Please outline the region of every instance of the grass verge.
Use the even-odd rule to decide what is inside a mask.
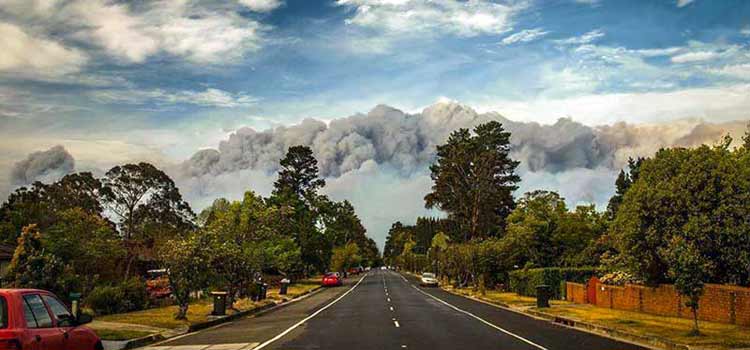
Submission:
[[[488,291],[483,295],[468,288],[457,289],[446,287],[445,289],[454,293],[470,296],[494,303],[512,307],[522,310],[529,309],[555,316],[559,316],[624,332],[648,337],[659,338],[701,349],[721,349],[744,348],[750,347],[750,328],[728,324],[700,321],[702,336],[689,336],[692,327],[692,320],[687,319],[652,315],[635,312],[596,307],[588,304],[576,304],[564,301],[552,301],[552,307],[538,310],[535,306],[535,298],[520,296],[514,293],[509,293],[494,291]]]
[[[187,327],[194,324],[206,322],[213,308],[213,300],[206,298],[192,302],[189,307],[188,311],[187,320],[175,320],[173,316],[177,314],[178,306],[169,306],[150,309],[127,313],[109,315],[96,317],[97,321],[111,322],[140,325],[168,329],[174,329]],[[295,283],[289,286],[287,295],[283,296],[278,294],[278,288],[274,288],[267,292],[267,299],[259,302],[254,302],[248,299],[241,299],[236,301],[234,305],[235,310],[227,310],[228,315],[238,312],[248,310],[265,305],[269,303],[288,300],[310,291],[316,288],[321,284],[319,278],[310,278]]]
[[[96,332],[102,340],[119,341],[132,339],[139,338],[147,336],[151,334],[150,332],[142,331],[125,330],[113,329],[96,329]]]

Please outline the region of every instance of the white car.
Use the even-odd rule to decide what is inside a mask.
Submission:
[[[434,287],[438,286],[438,281],[434,273],[430,273],[426,272],[422,274],[420,281],[420,285],[428,287],[432,286]]]

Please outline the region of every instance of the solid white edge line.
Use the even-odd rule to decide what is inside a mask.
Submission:
[[[274,342],[278,340],[290,332],[314,317],[331,306],[339,301],[355,289],[369,274],[366,274],[351,288],[330,303],[326,305],[322,308],[298,322],[293,325],[276,336],[268,340],[253,348],[253,350],[260,350]]]
[[[535,347],[541,350],[548,350],[548,349],[527,339],[513,333],[489,322],[477,316],[470,312],[461,309],[445,301],[426,292],[425,292],[413,285],[411,286],[417,290],[417,291],[430,297],[459,312],[466,314],[487,325],[515,338]]]

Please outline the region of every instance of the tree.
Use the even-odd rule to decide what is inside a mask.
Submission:
[[[287,214],[281,221],[282,231],[291,234],[300,248],[302,258],[307,270],[315,270],[322,272],[329,263],[327,251],[330,251],[330,245],[325,236],[318,230],[319,224],[319,214],[315,205],[318,200],[317,191],[325,185],[325,181],[318,177],[317,161],[314,157],[311,148],[304,146],[290,147],[284,158],[280,160],[280,169],[269,202]]]
[[[698,314],[699,301],[704,291],[704,282],[708,276],[706,272],[711,270],[710,263],[704,258],[699,250],[694,244],[680,237],[676,237],[671,243],[669,247],[665,253],[668,257],[669,265],[669,274],[674,280],[675,289],[682,295],[687,298],[686,305],[692,310],[694,325],[691,335],[699,335]]]
[[[161,262],[167,270],[172,293],[178,305],[178,312],[174,318],[178,320],[187,319],[187,315],[191,293],[207,287],[211,277],[209,268],[211,260],[210,250],[205,248],[211,246],[210,236],[200,232],[191,232],[184,237],[170,240],[160,247],[158,254]]]
[[[70,266],[80,278],[84,292],[90,291],[97,282],[104,281],[114,282],[121,276],[123,263],[126,255],[125,249],[112,223],[99,216],[90,214],[79,208],[73,208],[58,213],[59,220],[47,230],[47,234],[42,236],[42,243],[48,252],[58,257],[65,264]]]
[[[746,285],[750,282],[750,272],[746,267],[750,265],[750,207],[748,199],[750,192],[750,153],[728,148],[732,140],[726,139],[721,143],[712,147],[704,145],[693,149],[677,148],[659,150],[654,157],[644,160],[640,166],[637,179],[628,190],[613,222],[609,227],[609,234],[618,254],[611,261],[612,266],[620,267],[650,285],[671,282],[667,252],[673,239],[680,237],[691,242],[710,263],[706,282]]]
[[[355,243],[351,242],[341,247],[334,248],[333,253],[331,258],[330,269],[334,271],[346,271],[350,268],[359,265],[361,261],[361,257],[359,254],[359,248]]]
[[[5,279],[12,288],[34,288],[52,291],[65,298],[74,287],[75,277],[58,257],[45,251],[42,242],[42,236],[37,227],[33,224],[23,228],[22,234],[18,237],[18,244],[6,274]]]
[[[317,161],[313,155],[312,150],[306,146],[294,146],[289,148],[285,157],[280,160],[280,165],[279,176],[274,185],[274,195],[279,195],[283,194],[295,196],[299,198],[311,198],[310,195],[315,194],[317,190],[325,186],[325,180],[318,178],[318,170]]]
[[[448,247],[449,239],[447,235],[441,232],[439,232],[432,238],[428,254],[432,262],[433,269],[437,276],[441,276],[442,274],[440,263],[443,254]]]
[[[21,187],[14,191],[0,209],[0,231],[1,239],[7,243],[14,243],[21,232],[22,228],[34,223],[38,229],[44,231],[59,221],[58,213],[71,209],[77,208],[90,215],[103,217],[103,209],[99,201],[101,186],[100,181],[87,172],[66,175],[56,183],[46,184],[36,182],[29,187]]]
[[[519,163],[510,159],[510,133],[506,132],[500,123],[492,121],[475,127],[473,136],[468,129],[460,129],[452,133],[446,143],[437,147],[437,160],[430,168],[433,182],[432,191],[425,196],[426,208],[437,208],[448,213],[449,217],[457,222],[464,235],[462,239],[466,241],[476,237],[483,237],[502,234],[505,227],[505,220],[514,206],[513,192],[517,189],[516,183],[521,180],[514,172]]]
[[[138,249],[152,249],[161,242],[172,238],[176,235],[193,229],[194,214],[187,202],[183,200],[179,190],[169,176],[149,163],[142,162],[137,164],[128,164],[114,167],[107,172],[103,181],[102,196],[110,212],[114,214],[119,220],[118,225],[128,249],[128,256],[125,269],[125,278],[129,276],[130,270]]]

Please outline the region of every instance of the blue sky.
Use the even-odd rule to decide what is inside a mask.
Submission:
[[[481,112],[496,111],[513,120],[552,123],[564,116],[590,126],[624,121],[631,123],[665,123],[692,117],[710,121],[749,119],[750,101],[750,1],[669,0],[629,1],[600,0],[506,1],[476,0],[244,0],[216,1],[0,0],[0,141],[0,167],[6,170],[28,153],[62,143],[76,158],[77,170],[102,169],[119,162],[145,159],[161,164],[176,164],[202,148],[215,147],[241,126],[259,129],[298,123],[306,117],[327,121],[370,110],[378,104],[387,104],[413,113],[440,100],[456,100]]]

